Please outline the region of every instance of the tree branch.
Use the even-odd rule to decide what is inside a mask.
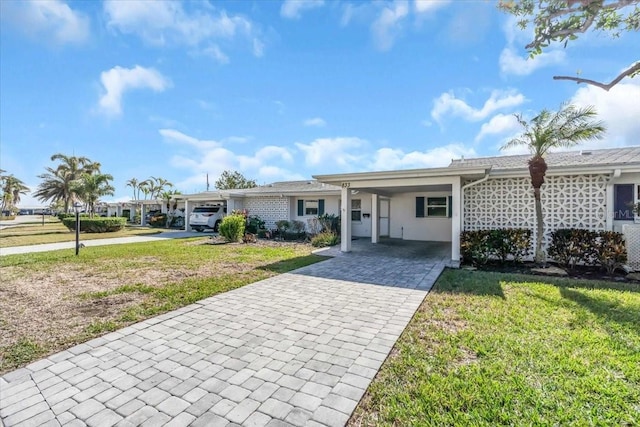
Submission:
[[[608,84],[589,79],[582,78],[569,76],[554,76],[553,79],[556,80],[565,80],[574,81],[578,84],[583,83],[595,86],[608,91],[626,77],[630,76],[633,77],[636,73],[640,73],[640,61],[632,65],[631,67],[624,71]]]

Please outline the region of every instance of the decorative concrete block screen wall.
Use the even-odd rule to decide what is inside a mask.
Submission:
[[[275,222],[282,220],[289,220],[290,216],[290,204],[289,197],[253,197],[245,199],[244,206],[250,216],[258,216],[264,221],[267,229],[275,229],[276,227]]]
[[[582,228],[596,231],[606,229],[606,183],[608,176],[604,174],[546,177],[541,190],[545,228],[545,246],[548,242],[550,232],[561,228]],[[501,178],[491,179],[467,189],[464,195],[464,230],[504,228],[530,228],[535,233],[536,224],[533,191],[529,176],[519,178]]]

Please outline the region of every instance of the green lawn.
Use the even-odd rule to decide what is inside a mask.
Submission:
[[[158,314],[181,307],[201,299],[325,259],[311,254],[312,246],[292,243],[266,242],[250,244],[209,245],[207,237],[83,248],[77,258],[72,250],[66,250],[0,257],[0,374],[27,364],[44,356],[105,333]]]
[[[47,243],[55,243],[71,241],[75,241],[75,232],[68,230],[57,218],[52,221],[47,221],[44,225],[41,223],[30,223],[14,226],[0,230],[0,248],[31,245]],[[132,227],[127,226],[121,231],[109,233],[81,233],[80,240],[89,240],[155,234],[167,230],[163,229],[156,229],[136,226]]]
[[[398,342],[351,419],[350,425],[427,426],[574,425],[583,426],[640,425],[640,289],[639,285],[542,279],[523,276],[446,269]]]

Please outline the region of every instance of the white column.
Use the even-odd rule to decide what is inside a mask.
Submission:
[[[608,183],[606,186],[606,208],[605,212],[606,218],[606,229],[610,231],[614,230],[614,221],[613,223],[615,211],[614,196],[614,184]],[[634,190],[635,193],[635,187]]]
[[[341,204],[342,202],[341,211],[341,252],[351,252],[351,191],[349,187],[345,186],[341,190]]]
[[[452,184],[452,228],[451,257],[452,261],[460,261],[460,244],[461,222],[463,211],[461,204],[462,199],[461,190],[461,177],[454,177]]]
[[[185,199],[184,204],[184,223],[185,227],[184,229],[185,231],[189,231],[189,219],[190,215],[189,210],[189,203],[187,199]]]
[[[140,224],[141,226],[145,226],[146,224],[146,217],[145,219],[146,213],[146,206],[143,202],[143,204],[141,204],[141,215]]]
[[[136,205],[132,203],[130,205],[129,203],[130,216],[129,214],[130,220],[130,221],[132,224],[135,219]]]
[[[371,243],[378,243],[380,234],[379,232],[380,228],[379,224],[379,197],[376,193],[371,195],[372,200],[371,201],[372,205],[371,214]]]

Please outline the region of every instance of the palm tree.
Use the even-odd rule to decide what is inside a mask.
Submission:
[[[51,161],[60,161],[60,163],[55,169],[47,167],[47,173],[37,176],[43,180],[35,194],[38,199],[42,201],[53,200],[51,201],[63,200],[65,212],[69,212],[70,203],[74,195],[72,188],[72,183],[80,177],[84,173],[95,173],[99,172],[101,165],[97,162],[93,162],[86,157],[69,156],[61,153],[57,153],[51,156]]]
[[[594,139],[601,139],[606,129],[603,122],[594,120],[597,115],[595,108],[592,106],[581,108],[571,105],[563,104],[558,112],[543,110],[528,122],[519,114],[515,115],[519,123],[524,129],[520,136],[509,141],[502,147],[502,150],[518,146],[525,146],[530,150],[532,157],[529,161],[529,170],[534,191],[535,207],[537,228],[536,235],[535,261],[542,264],[545,258],[542,246],[544,229],[541,198],[541,190],[547,170],[547,166],[544,156],[550,149],[561,148],[570,148],[582,142]]]
[[[0,209],[0,213],[5,210],[13,211],[21,199],[21,195],[26,195],[29,189],[24,183],[24,182],[12,175],[0,175],[0,179],[2,195],[2,200]],[[2,173],[6,171],[1,171]]]
[[[93,173],[83,173],[80,178],[72,184],[72,188],[75,194],[88,205],[90,215],[93,216],[95,212],[95,205],[99,198],[106,195],[114,195],[115,188],[108,182],[113,180],[113,176],[109,174],[102,174],[98,172]]]
[[[132,188],[133,192],[133,200],[138,200],[140,191],[139,182],[136,178],[131,178],[126,182],[126,186]]]

